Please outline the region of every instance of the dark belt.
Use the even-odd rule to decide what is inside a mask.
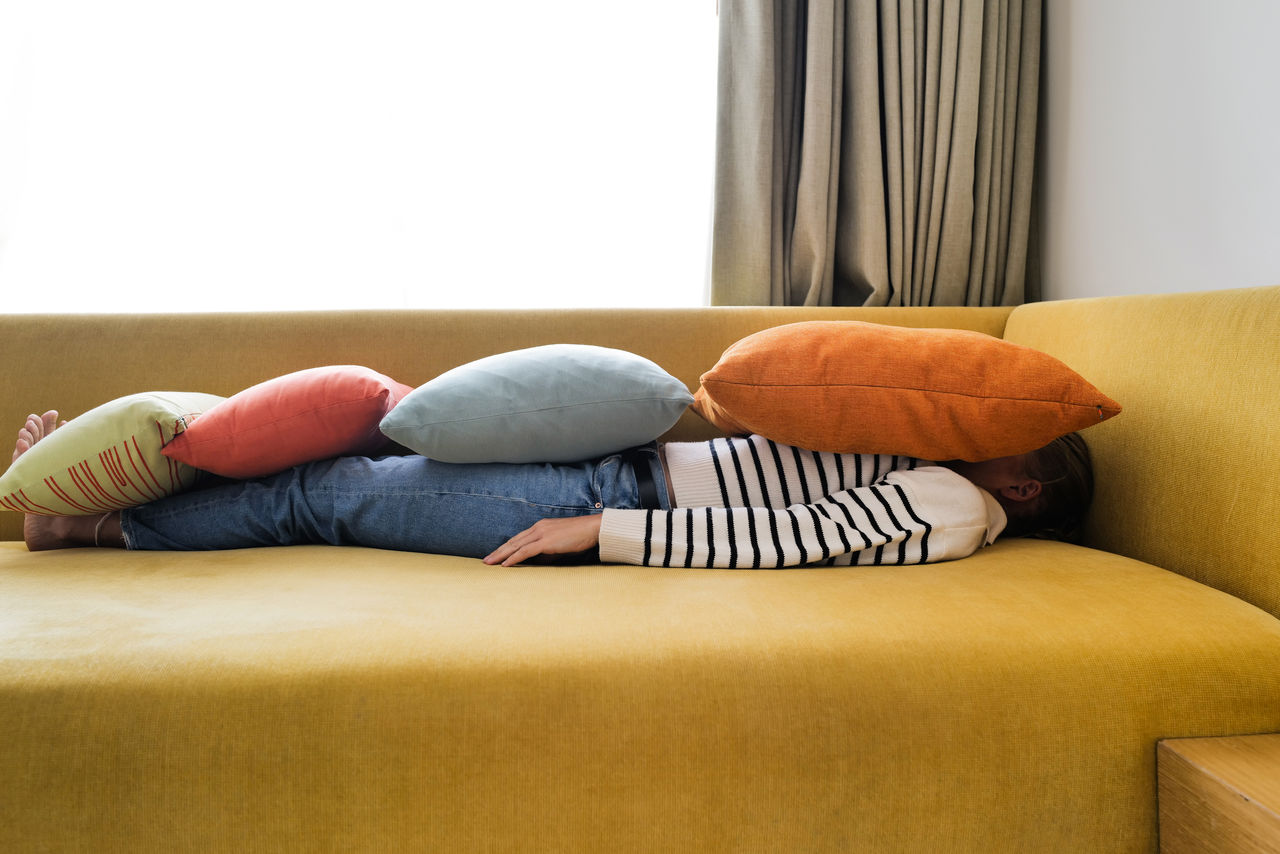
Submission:
[[[641,508],[648,510],[658,510],[662,508],[657,487],[653,476],[648,454],[633,449],[622,453],[622,460],[630,466],[634,473],[638,490]]]

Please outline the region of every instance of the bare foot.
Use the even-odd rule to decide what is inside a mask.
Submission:
[[[29,551],[38,551],[65,548],[71,546],[70,537],[70,528],[76,517],[52,516],[27,514],[24,519],[24,541]]]
[[[99,516],[50,516],[27,514],[24,518],[24,540],[29,550],[34,551],[93,545],[123,545],[119,532],[119,514],[114,512]],[[52,410],[40,415],[31,414],[19,432],[13,456],[14,462],[59,427],[65,425],[67,421],[58,421],[58,411]]]
[[[19,432],[12,459],[15,461],[37,443],[51,433],[58,427],[64,425],[66,421],[59,422],[57,410],[52,410],[40,415],[30,414],[26,422]]]
[[[53,517],[28,514],[24,518],[24,540],[29,550],[42,550],[59,547],[56,543],[62,538],[60,529],[66,526],[64,517]],[[58,427],[58,414],[56,410],[50,410],[42,415],[30,414],[24,425],[19,431],[12,458],[14,462]]]
[[[24,541],[29,551],[36,551],[84,547],[123,548],[124,542],[121,530],[119,511],[112,511],[106,514],[90,516],[48,516],[29,514],[24,518]]]

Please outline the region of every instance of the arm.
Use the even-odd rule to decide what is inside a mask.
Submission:
[[[517,535],[484,559],[486,563],[511,566],[540,554],[562,554],[585,551],[599,544],[601,561],[656,566],[736,568],[775,568],[828,562],[840,564],[913,564],[958,559],[993,541],[1005,524],[1004,516],[994,499],[954,472],[936,466],[892,473],[873,485],[841,491],[809,504],[799,504],[783,509],[749,508],[686,508],[664,511],[606,509],[603,514],[541,521]]]
[[[660,566],[743,568],[771,568],[825,563],[854,564],[914,564],[964,557],[991,540],[1004,523],[998,505],[973,484],[946,469],[931,467],[892,473],[873,485],[841,491],[809,504],[798,504],[782,509],[748,508],[693,508],[664,511],[605,510],[600,536],[600,556],[603,561]]]

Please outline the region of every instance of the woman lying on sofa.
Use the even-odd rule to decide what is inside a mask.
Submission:
[[[470,556],[509,566],[540,556],[588,556],[607,562],[686,567],[764,568],[806,565],[914,564],[964,558],[1002,534],[1071,538],[1093,495],[1089,451],[1077,434],[1068,434],[1035,452],[976,463],[950,462],[939,465],[904,457],[812,452],[777,444],[759,436],[648,446],[587,462],[568,464],[449,464],[419,456],[345,457],[309,463],[254,481],[225,481],[100,516],[26,516],[23,539],[31,550],[94,546],[149,550],[206,550],[321,543]],[[16,443],[15,459],[57,427],[57,412],[30,416]]]

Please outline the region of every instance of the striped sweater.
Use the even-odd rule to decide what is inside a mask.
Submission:
[[[665,451],[675,510],[604,510],[599,550],[603,561],[659,566],[745,568],[771,568],[806,565],[916,564],[960,558],[993,541],[1007,523],[1003,510],[991,495],[950,470],[908,457],[820,453],[778,444],[758,436],[666,445]]]

